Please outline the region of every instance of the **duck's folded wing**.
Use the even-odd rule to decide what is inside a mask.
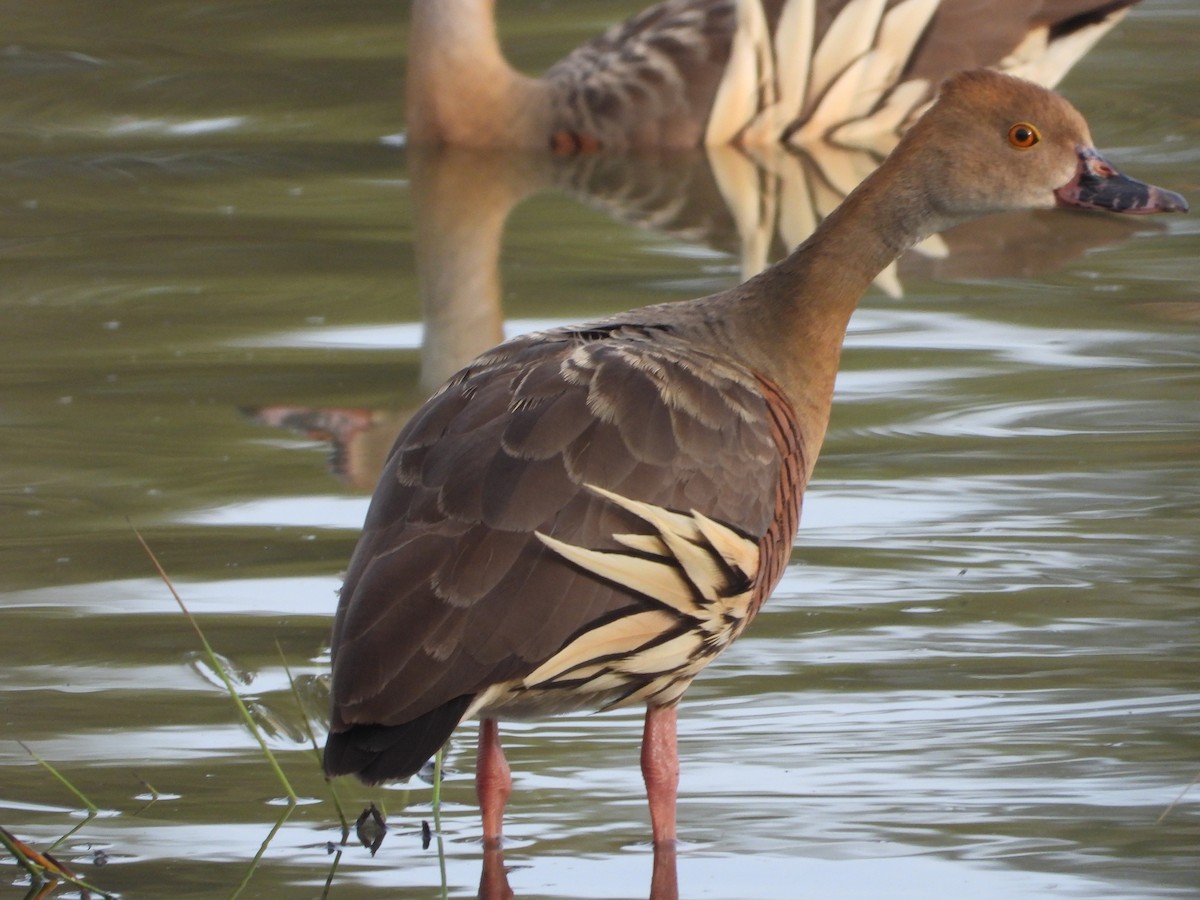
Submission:
[[[765,593],[783,568],[798,515],[795,487],[781,489],[797,466],[785,460],[796,441],[789,410],[755,375],[651,328],[609,327],[548,333],[504,344],[458,375],[418,412],[398,438],[376,492],[344,584],[333,636],[333,733],[357,726],[425,726],[432,717],[452,729],[472,698],[498,684],[517,683],[541,669],[546,683],[570,681],[564,673],[590,660],[584,635],[595,636],[598,656],[617,654],[641,629],[670,629],[682,612],[677,594],[692,592],[703,602],[708,577]],[[741,572],[734,557],[749,547],[755,552],[755,572]],[[664,534],[664,527],[691,539],[692,552]]]

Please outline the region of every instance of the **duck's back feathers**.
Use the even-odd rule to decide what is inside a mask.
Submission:
[[[386,466],[344,583],[333,639],[334,710],[327,764],[331,772],[359,771],[372,780],[410,775],[446,737],[471,705],[523,715],[656,698],[673,703],[696,671],[740,632],[781,574],[799,515],[799,438],[787,402],[743,366],[675,339],[668,328],[606,324],[537,334],[502,345],[453,378],[401,433]],[[633,658],[673,638],[681,639],[634,664],[608,665],[604,660]],[[725,559],[741,549],[755,563],[745,572]],[[377,763],[380,753],[404,765]],[[695,597],[696,608],[682,605],[682,596]],[[683,545],[661,532],[683,533]],[[656,588],[642,580],[657,571]],[[709,603],[719,593],[725,606]]]

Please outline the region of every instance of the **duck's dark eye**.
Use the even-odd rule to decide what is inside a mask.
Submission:
[[[1019,123],[1012,126],[1008,133],[1008,138],[1011,145],[1019,149],[1029,149],[1039,142],[1040,136],[1037,130],[1033,125],[1026,123]]]

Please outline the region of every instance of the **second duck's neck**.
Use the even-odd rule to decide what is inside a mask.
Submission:
[[[544,147],[548,139],[548,89],[544,83],[516,72],[504,58],[497,36],[494,14],[495,0],[413,0],[407,80],[407,134],[414,143],[448,143],[466,146]]]

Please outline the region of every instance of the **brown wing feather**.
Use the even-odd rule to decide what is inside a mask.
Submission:
[[[736,21],[736,0],[666,0],[615,26],[574,50],[545,74],[545,80],[554,86],[554,129],[613,148],[637,145],[699,146],[705,124],[728,59]]]
[[[593,549],[621,549],[613,534],[648,533],[647,524],[584,486],[591,485],[672,510],[697,510],[755,540],[782,529],[788,546],[796,523],[774,525],[781,461],[778,429],[759,381],[747,371],[651,326],[606,326],[600,329],[549,332],[504,344],[458,375],[416,415],[398,439],[383,473],[344,584],[333,636],[333,712],[327,766],[332,771],[362,770],[374,750],[403,759],[403,766],[372,762],[365,778],[400,777],[428,757],[452,730],[470,697],[497,683],[526,676],[576,635],[630,607],[652,608],[640,594],[587,574],[545,547],[534,532]],[[410,740],[399,735],[412,722]]]
[[[1082,27],[1101,21],[1119,11],[1135,4],[1139,0],[942,0],[924,39],[903,73],[903,78],[927,78],[934,84],[955,71],[985,65],[995,65],[1014,50],[1033,28],[1047,28],[1051,39],[1058,39]]]

